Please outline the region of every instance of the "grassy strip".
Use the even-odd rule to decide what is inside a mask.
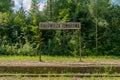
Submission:
[[[14,77],[18,76],[23,77],[80,77],[78,78],[87,77],[97,77],[95,78],[100,77],[119,77],[120,79],[120,75],[118,74],[0,74],[0,77]]]
[[[5,60],[10,61],[14,61],[12,60],[19,61],[25,61],[29,60],[30,61],[34,61],[39,60],[39,57],[37,56],[0,56],[0,61],[3,60],[7,61]],[[75,60],[75,61],[80,59],[75,57],[59,56],[42,56],[42,60],[43,60],[47,61],[45,60],[50,61],[62,61],[71,60]]]
[[[93,76],[87,77],[75,77],[69,76],[71,77],[59,76],[60,77],[56,76],[52,77],[52,76],[41,77],[41,76],[36,77],[28,76],[18,76],[20,75],[12,76],[7,76],[3,77],[5,76],[1,77],[0,76],[0,80],[120,80],[120,77],[115,77],[114,74],[110,76],[109,74],[108,77],[106,73],[106,76],[104,73],[103,76],[97,77],[95,77],[96,74],[93,74]],[[100,75],[102,74],[97,74],[99,75]],[[10,75],[11,75],[11,74],[10,73]],[[33,73],[33,75],[34,75],[34,74]],[[105,76],[104,77],[104,75],[105,75]]]
[[[120,57],[118,56],[84,56],[83,59],[85,61],[110,61],[108,60],[112,61],[116,60],[120,60]]]
[[[17,61],[27,61],[25,60],[34,61],[39,60],[39,57],[37,56],[0,56],[0,61],[4,60],[7,61],[5,60],[10,61],[14,60]],[[120,60],[120,57],[116,56],[85,56],[81,58],[83,59],[81,60],[86,61],[108,61],[112,60],[112,61],[116,60]],[[42,60],[49,61],[79,61],[79,57],[63,56],[42,56]]]

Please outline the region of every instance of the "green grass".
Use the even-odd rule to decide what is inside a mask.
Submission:
[[[0,56],[0,61],[3,60],[8,60],[6,61],[10,60],[9,61],[15,60],[16,62],[16,60],[21,61],[27,61],[25,60],[34,61],[39,60],[39,57],[37,56]],[[77,58],[71,57],[67,57],[59,56],[61,57],[57,56],[52,57],[54,56],[42,56],[42,60],[55,61],[53,60],[58,61],[71,60],[77,60]]]
[[[84,59],[82,60],[87,61],[105,61],[114,60],[112,61],[116,60],[120,60],[120,57],[118,56],[86,56],[82,58]]]
[[[7,61],[5,60],[9,61],[13,61],[11,60],[18,61],[16,60],[21,61],[27,61],[25,60],[29,61],[27,60],[32,61],[34,61],[39,60],[39,56],[0,56],[0,61],[4,60]],[[82,56],[82,61],[107,61],[114,60],[112,61],[116,60],[120,60],[120,57],[114,56],[84,56],[83,58]],[[79,61],[79,57],[63,56],[42,56],[42,60],[45,61],[43,60],[48,61]]]
[[[2,60],[9,61],[14,61],[12,60],[17,61],[23,61],[30,60],[28,61],[38,60],[38,57],[37,56],[33,57],[27,56],[0,56],[0,61],[4,61]]]

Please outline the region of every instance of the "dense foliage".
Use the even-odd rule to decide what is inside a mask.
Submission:
[[[120,55],[120,11],[119,0],[118,0],[117,4],[115,4],[110,0],[48,0],[47,4],[44,9],[43,11],[39,11],[39,8],[40,4],[39,0],[32,0],[31,7],[29,11],[25,11],[22,4],[18,11],[14,11],[13,9],[14,3],[13,5],[13,0],[0,0],[0,55],[38,55],[39,50],[42,54],[49,55],[66,55],[77,56],[79,55],[78,30],[41,30],[41,32],[38,28],[40,22],[81,22],[82,26],[82,31],[81,29],[82,35],[82,55]]]

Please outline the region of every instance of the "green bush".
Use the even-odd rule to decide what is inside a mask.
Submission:
[[[32,45],[31,44],[27,42],[26,44],[22,45],[23,44],[18,44],[18,43],[13,46],[12,44],[12,46],[8,45],[2,46],[4,45],[0,46],[0,55],[17,55],[30,56],[36,56],[37,54],[37,49],[32,47]]]

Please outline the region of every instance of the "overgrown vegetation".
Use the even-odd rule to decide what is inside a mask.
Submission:
[[[112,0],[48,0],[47,4],[44,9],[43,11],[39,11],[39,0],[32,0],[31,5],[31,7],[29,11],[25,11],[22,4],[18,11],[14,11],[13,8],[14,4],[13,4],[12,0],[0,0],[0,55],[26,55],[34,56],[38,55],[37,49],[39,51],[41,47],[41,53],[45,55],[61,55],[74,56],[78,56],[79,49],[78,48],[79,44],[78,43],[78,39],[77,30],[48,30],[40,31],[38,30],[39,22],[47,22],[51,21],[56,22],[81,22],[82,24],[82,55],[116,55],[116,56],[120,54],[120,42],[119,44],[120,38],[120,11],[119,0],[115,0],[115,4]]]

